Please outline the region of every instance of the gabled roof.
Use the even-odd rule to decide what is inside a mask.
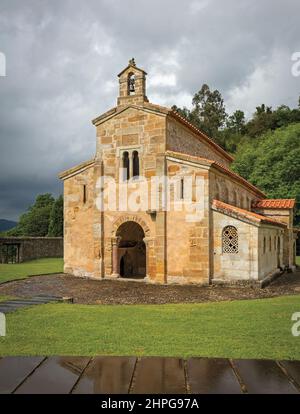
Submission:
[[[209,137],[202,131],[199,129],[194,125],[188,121],[177,112],[171,109],[170,109],[168,114],[172,117],[180,122],[186,126],[194,132],[199,135],[208,143],[212,146],[218,151],[222,153],[222,155],[230,161],[233,161],[234,158],[221,147],[217,144]]]
[[[71,168],[60,173],[58,176],[60,179],[64,179],[69,177],[69,176],[79,172],[79,171],[84,170],[88,168],[93,165],[94,165],[95,161],[94,157],[93,159],[89,160],[79,164],[78,165]]]
[[[286,223],[283,223],[278,220],[265,216],[246,210],[239,208],[217,200],[213,200],[212,207],[213,209],[238,219],[245,219],[251,221],[256,224],[268,224],[283,227],[287,227]]]
[[[180,159],[187,161],[194,162],[211,166],[215,168],[219,171],[233,178],[254,192],[262,197],[266,197],[264,193],[245,179],[216,161],[200,157],[172,151],[167,150],[165,154],[175,158]]]
[[[211,147],[218,152],[225,158],[229,161],[232,162],[234,158],[229,154],[221,147],[217,144],[209,137],[175,111],[170,108],[159,105],[153,104],[145,101],[142,105],[131,104],[127,106],[114,107],[92,120],[93,125],[97,126],[100,122],[104,122],[105,120],[122,112],[129,108],[134,108],[144,110],[148,110],[162,114],[170,117],[178,121],[189,129],[196,134],[198,138],[205,142]]]
[[[127,69],[132,68],[133,70],[137,70],[144,73],[146,76],[147,74],[143,69],[139,68],[135,65],[134,60],[130,60],[128,65],[118,74],[118,77],[120,77]]]
[[[265,199],[263,200],[259,200],[253,203],[252,207],[254,208],[261,209],[259,208],[266,209],[294,209],[296,200],[294,199]]]

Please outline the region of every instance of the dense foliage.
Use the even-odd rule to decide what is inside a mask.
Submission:
[[[48,236],[51,237],[62,237],[63,235],[63,198],[61,194],[54,203],[51,211],[49,221]]]
[[[260,188],[271,198],[297,198],[298,208],[296,212],[296,223],[300,224],[300,145],[300,123],[296,123],[285,127],[280,128],[275,131],[269,131],[261,136],[259,139],[252,140],[239,146],[235,156],[235,160],[232,168],[238,173]]]
[[[207,85],[203,85],[199,92],[194,95],[191,109],[172,107],[196,126],[210,136],[227,151],[234,155],[233,169],[245,178],[265,192],[269,198],[296,198],[298,205],[296,224],[300,224],[300,100],[298,100],[298,108],[292,109],[283,104],[275,110],[263,104],[257,107],[251,119],[247,120],[243,111],[237,110],[231,115],[226,114],[224,103],[219,90],[211,91]]]
[[[63,200],[61,195],[56,201],[51,194],[47,193],[36,196],[37,197],[34,204],[28,208],[28,211],[21,215],[19,222],[16,227],[10,230],[6,234],[9,236],[30,236],[34,237],[57,236],[62,236],[63,220]]]

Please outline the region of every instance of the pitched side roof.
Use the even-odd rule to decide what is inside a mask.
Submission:
[[[60,179],[64,179],[69,177],[69,176],[79,172],[79,171],[84,170],[88,168],[94,164],[95,160],[94,159],[90,159],[92,160],[89,160],[79,164],[78,165],[71,168],[60,173],[58,176]]]
[[[262,197],[265,197],[265,194],[260,190],[245,179],[236,173],[227,168],[220,163],[216,161],[196,156],[194,156],[182,153],[171,151],[167,150],[169,151],[166,151],[166,155],[176,158],[197,163],[209,165],[214,167],[221,172],[233,178],[238,181],[242,184]]]
[[[263,200],[259,200],[253,203],[252,207],[260,209],[260,208],[271,209],[293,209],[295,206],[296,199],[265,199]]]
[[[236,218],[245,219],[257,224],[263,223],[266,224],[274,225],[282,227],[286,227],[286,224],[281,222],[278,220],[265,216],[252,212],[239,208],[217,200],[213,200],[212,208],[223,213],[227,214]]]
[[[211,146],[219,152],[226,158],[230,161],[233,161],[234,158],[228,153],[220,146],[217,144],[209,137],[203,132],[194,125],[188,121],[177,112],[173,110],[169,110],[169,115],[183,124],[190,129],[199,136]]]

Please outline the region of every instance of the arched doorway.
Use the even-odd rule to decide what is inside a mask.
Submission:
[[[118,256],[120,276],[126,278],[144,278],[146,275],[146,247],[143,240],[145,236],[143,228],[137,223],[133,221],[128,221],[121,224],[116,233],[116,235],[119,239],[118,250]]]

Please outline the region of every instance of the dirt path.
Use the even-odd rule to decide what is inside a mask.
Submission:
[[[146,284],[142,282],[122,281],[114,281],[108,280],[100,281],[84,279],[62,274],[57,274],[49,276],[36,276],[23,280],[16,281],[0,285],[0,295],[8,295],[20,297],[30,297],[42,294],[73,297],[75,303],[90,304],[153,304],[176,303],[189,303],[230,300],[264,298],[286,295],[300,294],[300,270],[296,273],[289,273],[284,275],[262,290],[259,286],[235,287],[215,286],[201,287],[194,285],[156,285]]]

